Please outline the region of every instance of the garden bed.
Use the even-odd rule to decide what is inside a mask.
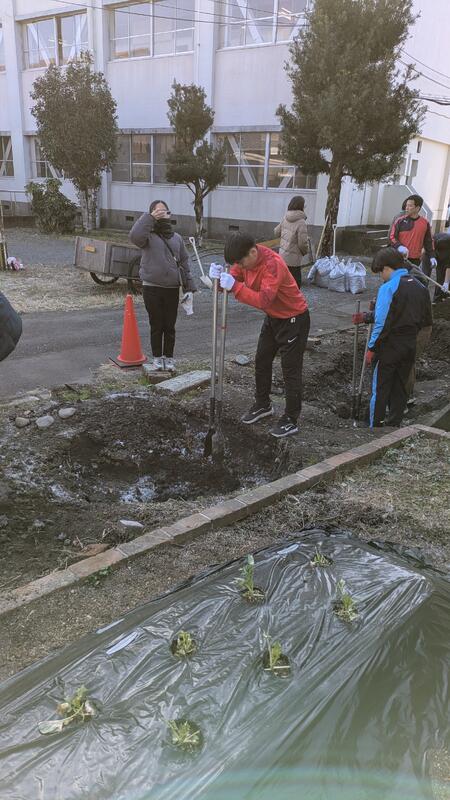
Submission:
[[[348,534],[317,529],[301,533],[293,532],[288,540],[255,555],[254,579],[266,592],[264,604],[251,605],[242,598],[238,581],[243,562],[227,564],[146,605],[4,685],[0,693],[5,723],[0,734],[0,770],[3,800],[34,796],[98,800],[132,800],[149,796],[154,800],[218,800],[295,800],[300,789],[306,798],[389,800],[429,800],[438,781],[442,789],[448,741],[445,701],[448,621],[450,598],[448,581],[431,569],[420,567],[412,557],[366,545]],[[187,659],[174,659],[169,644],[181,629],[193,633],[198,649]],[[82,714],[59,732],[45,735],[49,721],[73,709],[73,700],[56,709],[64,700],[83,698]],[[263,657],[276,639],[290,667],[281,680]],[[352,601],[354,614],[346,619],[336,609],[342,598],[341,584]],[[172,724],[189,725],[187,747],[180,747]],[[318,552],[328,558],[328,565],[314,563]]]

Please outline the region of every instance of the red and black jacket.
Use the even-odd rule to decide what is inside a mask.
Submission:
[[[430,225],[426,218],[420,216],[414,219],[406,215],[402,215],[395,219],[391,227],[389,237],[391,245],[396,248],[403,246],[407,248],[409,252],[409,258],[416,259],[420,259],[422,254],[422,249],[425,249],[426,254],[430,257],[435,257],[433,241]]]

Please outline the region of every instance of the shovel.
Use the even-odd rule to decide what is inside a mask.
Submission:
[[[204,457],[212,456],[212,452],[215,417],[216,389],[216,373],[217,351],[217,329],[218,307],[218,297],[219,279],[215,279],[213,283],[213,311],[212,334],[212,352],[211,375],[210,402],[209,421],[209,425],[204,444]]]
[[[430,277],[425,274],[421,269],[407,260],[405,262],[407,266],[410,270],[413,275],[420,277],[424,279],[432,285],[438,288],[445,294],[450,294],[450,292],[446,292],[440,284],[436,281]]]
[[[358,350],[359,328],[359,323],[355,327],[353,354],[352,388],[352,419],[356,421],[356,399],[357,377],[357,362]],[[357,301],[356,313],[359,314],[360,312],[361,301]]]
[[[214,460],[222,461],[224,456],[224,450],[225,442],[222,430],[223,393],[224,377],[225,351],[228,291],[224,290],[222,296],[220,336],[217,395],[215,405],[215,418],[214,431],[212,437],[212,456]],[[225,266],[224,271],[228,271]]]
[[[200,280],[207,288],[212,289],[213,285],[211,279],[205,273],[198,252],[196,244],[194,237],[189,237],[189,241],[194,251],[200,268],[201,274]]]
[[[373,326],[371,323],[368,327],[364,355],[362,365],[357,399],[356,402],[355,415],[354,419],[356,424],[360,417],[360,411],[361,407],[363,386],[366,364],[366,356],[370,339],[372,332]]]

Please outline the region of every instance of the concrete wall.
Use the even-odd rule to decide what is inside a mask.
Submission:
[[[205,87],[209,101],[215,109],[215,128],[228,131],[252,128],[267,131],[279,128],[275,111],[280,103],[291,104],[290,84],[283,67],[290,53],[286,42],[218,50],[218,27],[211,24],[196,23],[193,54],[111,61],[109,57],[108,0],[86,0],[90,48],[94,52],[95,67],[104,72],[118,105],[119,126],[124,129],[168,129],[167,100],[174,79],[187,83],[192,81]],[[0,178],[0,190],[22,191],[31,174],[27,135],[35,130],[29,94],[35,79],[43,72],[39,69],[23,70],[21,23],[24,19],[79,10],[78,0],[63,5],[55,0],[0,0],[0,16],[5,30],[6,72],[0,74],[0,131],[11,134],[13,141],[15,178]],[[407,163],[418,160],[417,176],[411,181],[414,188],[425,197],[437,223],[444,218],[450,195],[450,112],[448,108],[430,103],[421,137],[422,151],[417,153],[417,139],[408,146]],[[205,214],[211,219],[210,232],[222,236],[230,226],[250,227],[261,238],[267,236],[283,214],[291,197],[298,192],[274,189],[220,188],[205,200]],[[448,0],[415,0],[415,10],[420,14],[401,57],[410,62],[415,56],[428,66],[416,65],[423,74],[416,83],[420,91],[435,95],[450,94],[440,83],[450,85],[443,75],[450,75],[450,49],[448,45]],[[125,218],[146,209],[154,196],[167,200],[183,227],[193,226],[191,195],[184,187],[112,183],[110,175],[105,175],[102,182],[103,217],[125,226]],[[391,201],[383,208],[384,186],[358,187],[349,180],[343,182],[339,223],[341,227],[384,223],[391,211]],[[326,199],[327,177],[318,176],[317,190],[300,191],[306,198],[309,224],[318,228],[323,224]],[[196,0],[196,20],[211,19],[217,10],[213,0]],[[63,189],[73,198],[73,188],[66,182]],[[406,174],[400,177],[400,183],[406,183]]]

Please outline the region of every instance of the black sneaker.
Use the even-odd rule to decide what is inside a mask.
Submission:
[[[271,405],[265,406],[255,403],[245,415],[241,418],[241,422],[245,424],[252,424],[256,422],[265,417],[273,415],[273,408]]]
[[[283,415],[278,421],[274,427],[270,431],[271,435],[277,438],[283,438],[298,433],[298,424],[292,419],[286,415]]]

